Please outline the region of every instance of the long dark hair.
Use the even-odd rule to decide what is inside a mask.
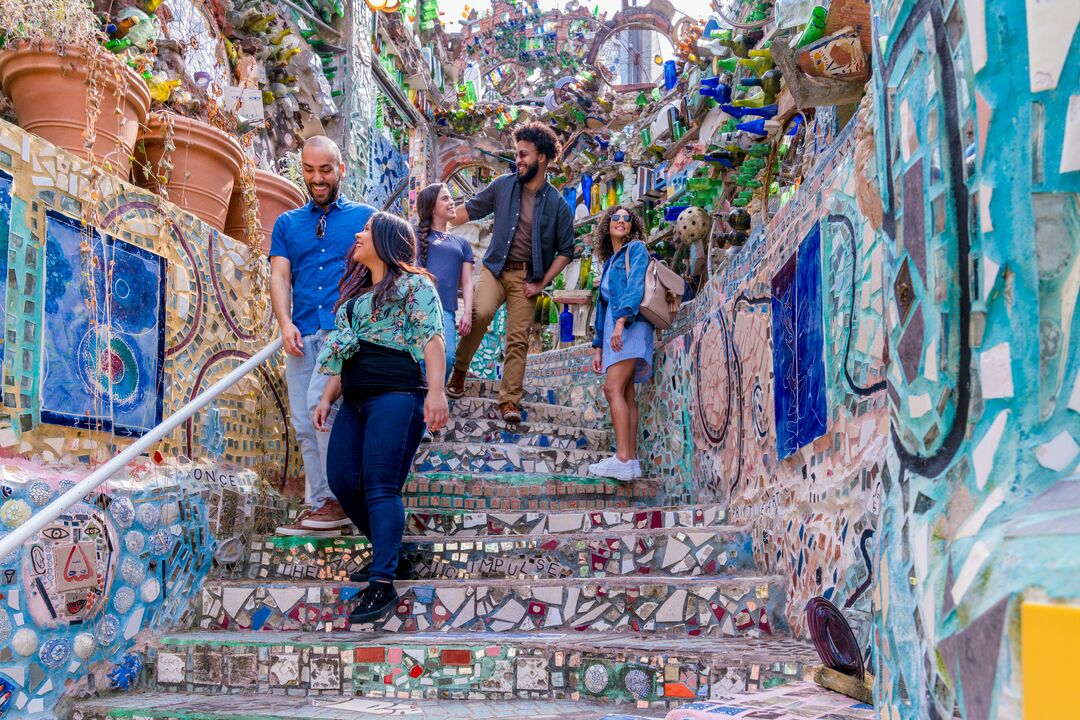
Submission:
[[[339,285],[339,298],[335,306],[335,312],[343,305],[368,291],[372,292],[372,311],[378,311],[387,299],[392,297],[399,278],[405,274],[419,274],[430,278],[430,274],[415,264],[416,252],[416,240],[411,226],[405,220],[386,212],[377,212],[371,218],[371,237],[377,255],[386,265],[386,273],[383,279],[373,288],[369,269],[354,259],[351,249],[346,260],[345,270]]]
[[[420,191],[417,197],[416,206],[419,220],[416,231],[418,266],[426,267],[434,213],[440,194],[445,187],[444,183],[435,183],[427,186]]]
[[[618,211],[625,211],[631,215],[631,227],[630,232],[624,240],[624,244],[634,240],[640,240],[644,241],[646,236],[643,222],[637,214],[629,208],[621,205],[617,205],[608,209],[599,219],[595,233],[596,242],[595,247],[597,256],[601,263],[606,262],[614,253],[613,245],[610,235],[610,227],[611,217]]]

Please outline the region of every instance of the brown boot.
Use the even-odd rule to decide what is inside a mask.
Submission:
[[[498,406],[503,420],[509,424],[519,424],[522,419],[521,410],[517,405],[511,402],[503,402]]]
[[[462,371],[455,368],[446,386],[445,391],[447,396],[454,399],[461,398],[465,393],[465,385],[467,377],[467,371]]]

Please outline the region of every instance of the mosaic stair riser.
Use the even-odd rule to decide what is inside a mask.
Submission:
[[[660,481],[652,479],[642,479],[624,483],[608,479],[520,473],[439,473],[413,473],[407,482],[403,491],[406,506],[416,509],[449,510],[532,511],[601,510],[608,508],[625,508],[633,505],[656,506],[661,489]]]
[[[406,699],[574,700],[628,704],[663,710],[691,699],[766,687],[802,678],[817,658],[809,645],[779,638],[765,647],[734,648],[730,651],[708,652],[703,643],[687,643],[685,649],[634,648],[632,642],[619,647],[588,648],[592,636],[554,636],[550,643],[495,641],[490,635],[479,639],[401,636],[372,641],[349,639],[352,634],[283,636],[258,639],[264,633],[244,633],[238,641],[205,633],[165,638],[157,652],[151,651],[143,677],[144,686],[157,691],[176,692],[330,695],[341,693],[361,696]]]
[[[383,630],[391,632],[462,631],[519,632],[572,630],[636,632],[737,637],[765,637],[788,630],[783,617],[785,586],[782,577],[737,577],[631,579],[627,578],[495,581],[416,581],[396,583],[401,598],[397,606],[375,624],[350,627],[346,617],[360,591],[361,585],[298,581],[275,583],[258,580],[209,581],[203,588],[190,627],[203,629],[276,631]]]
[[[715,527],[725,524],[727,517],[726,508],[714,505],[665,508],[623,509],[589,512],[537,512],[515,513],[485,512],[426,512],[410,509],[406,519],[406,536],[442,536],[465,537],[515,535],[577,533],[598,530],[617,532],[627,532],[650,529]]]
[[[566,427],[583,427],[595,429],[607,429],[611,426],[606,410],[602,413],[597,408],[524,402],[522,406],[522,422],[551,424]],[[452,417],[496,420],[502,422],[497,399],[465,397],[451,401],[450,409]]]
[[[753,571],[751,537],[738,528],[718,528],[699,532],[672,530],[523,537],[495,539],[443,538],[436,540],[406,537],[405,551],[421,579],[528,578],[639,576],[689,577]],[[299,538],[271,536],[253,547],[245,577],[277,581],[297,578],[309,580],[347,581],[349,573],[371,561],[370,543],[363,537],[312,539],[301,542]]]
[[[613,450],[614,439],[611,431],[555,425],[543,423],[522,423],[516,426],[509,426],[502,420],[463,418],[455,418],[436,434],[436,443],[482,443],[596,451],[610,454]]]
[[[498,398],[501,391],[501,381],[495,380],[485,380],[470,378],[466,383],[464,397],[486,399]],[[524,393],[522,400],[526,403],[559,405],[560,392],[555,388],[526,385],[523,389]]]
[[[358,698],[335,694],[314,698],[306,696],[252,695],[223,696],[219,695],[156,693],[137,693],[132,695],[108,697],[79,701],[63,720],[111,720],[118,718],[144,720],[357,720],[381,717],[406,717],[412,720],[586,720],[659,720],[665,716],[662,711],[635,710],[629,714],[607,704],[572,701],[451,701],[395,700]]]
[[[540,475],[551,474],[565,474],[587,476],[589,466],[610,456],[610,452],[538,447],[509,444],[489,444],[480,442],[464,443],[453,443],[438,441],[421,446],[417,452],[413,468],[418,472],[524,473]]]

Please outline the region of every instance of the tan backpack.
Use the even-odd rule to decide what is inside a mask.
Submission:
[[[650,257],[645,277],[645,289],[638,312],[658,330],[665,330],[671,327],[682,301],[686,289],[685,280],[660,261]],[[625,254],[626,271],[629,280],[630,266],[629,249]]]

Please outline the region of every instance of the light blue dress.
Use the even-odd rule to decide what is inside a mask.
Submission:
[[[652,324],[639,315],[633,323],[623,330],[623,348],[617,352],[611,348],[610,339],[615,326],[610,302],[608,302],[604,318],[602,356],[602,370],[605,374],[609,367],[618,362],[631,359],[636,360],[634,382],[640,384],[650,380],[653,373],[652,361],[653,357],[655,332]],[[605,300],[609,300],[609,273],[605,273],[601,286],[600,291]]]

